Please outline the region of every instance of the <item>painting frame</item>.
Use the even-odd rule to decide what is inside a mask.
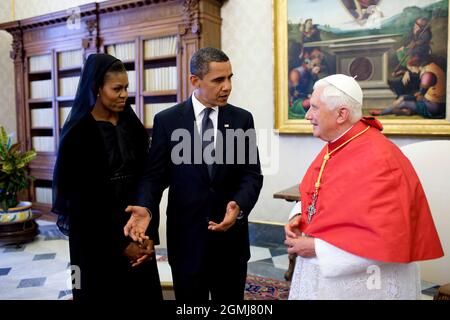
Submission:
[[[300,119],[289,119],[288,115],[289,111],[288,81],[288,2],[293,0],[275,0],[273,4],[274,30],[274,72],[275,110],[275,128],[282,134],[312,134],[312,126],[308,120]],[[384,119],[380,118],[384,128],[383,133],[390,135],[423,136],[450,136],[450,107],[448,93],[446,96],[446,117],[442,119]],[[447,74],[446,93],[450,92],[450,81],[448,67],[447,68]],[[448,66],[450,47],[449,37],[447,34],[447,65]]]

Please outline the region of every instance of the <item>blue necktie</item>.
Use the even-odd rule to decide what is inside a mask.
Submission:
[[[205,156],[204,152],[205,148],[212,143],[214,146],[214,136],[213,134],[210,140],[205,139],[205,132],[208,130],[213,130],[214,128],[213,123],[209,116],[212,111],[214,111],[214,109],[210,108],[205,108],[203,117],[202,122],[202,151]],[[213,163],[211,161],[205,161],[208,171],[210,179],[211,177],[212,179]],[[215,154],[215,150],[214,149],[211,153],[211,154],[214,158]],[[208,134],[208,138],[212,135]]]

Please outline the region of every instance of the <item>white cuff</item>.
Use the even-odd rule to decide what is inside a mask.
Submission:
[[[301,201],[297,201],[289,214],[289,216],[288,221],[292,219],[295,215],[297,215],[301,214]]]

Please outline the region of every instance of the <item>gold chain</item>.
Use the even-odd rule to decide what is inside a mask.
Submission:
[[[311,203],[308,207],[308,214],[307,223],[309,224],[311,221],[316,212],[316,204],[319,192],[321,181],[325,166],[327,162],[330,158],[331,154],[340,149],[351,141],[358,137],[367,131],[370,127],[371,126],[367,126],[364,130],[349,139],[330,152],[328,150],[328,144],[327,147],[327,151],[323,159],[318,178],[315,184],[315,191],[312,196]]]
[[[328,144],[327,147],[327,152],[324,157],[323,160],[319,174],[318,178],[315,184],[315,188],[317,194],[320,187],[321,181],[321,180],[324,169],[327,162],[330,158],[331,154],[340,149],[347,144],[367,131],[370,127],[371,126],[367,126],[364,130],[354,136],[330,152],[328,152]]]

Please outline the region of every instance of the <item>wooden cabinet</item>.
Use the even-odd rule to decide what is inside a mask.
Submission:
[[[60,131],[70,110],[84,61],[90,53],[107,52],[122,60],[127,68],[130,86],[129,98],[133,108],[146,127],[151,131],[154,114],[187,98],[192,90],[189,81],[189,59],[198,48],[209,46],[220,48],[221,42],[220,30],[221,26],[220,10],[224,0],[148,0],[144,1],[112,0],[99,3],[92,3],[68,10],[23,20],[0,24],[0,29],[8,31],[13,37],[11,56],[14,62],[18,140],[28,149],[33,148],[38,152],[38,156],[30,165],[31,174],[36,177],[25,196],[33,201],[34,208],[41,210],[47,218],[52,218],[50,212],[52,175],[58,147]]]

